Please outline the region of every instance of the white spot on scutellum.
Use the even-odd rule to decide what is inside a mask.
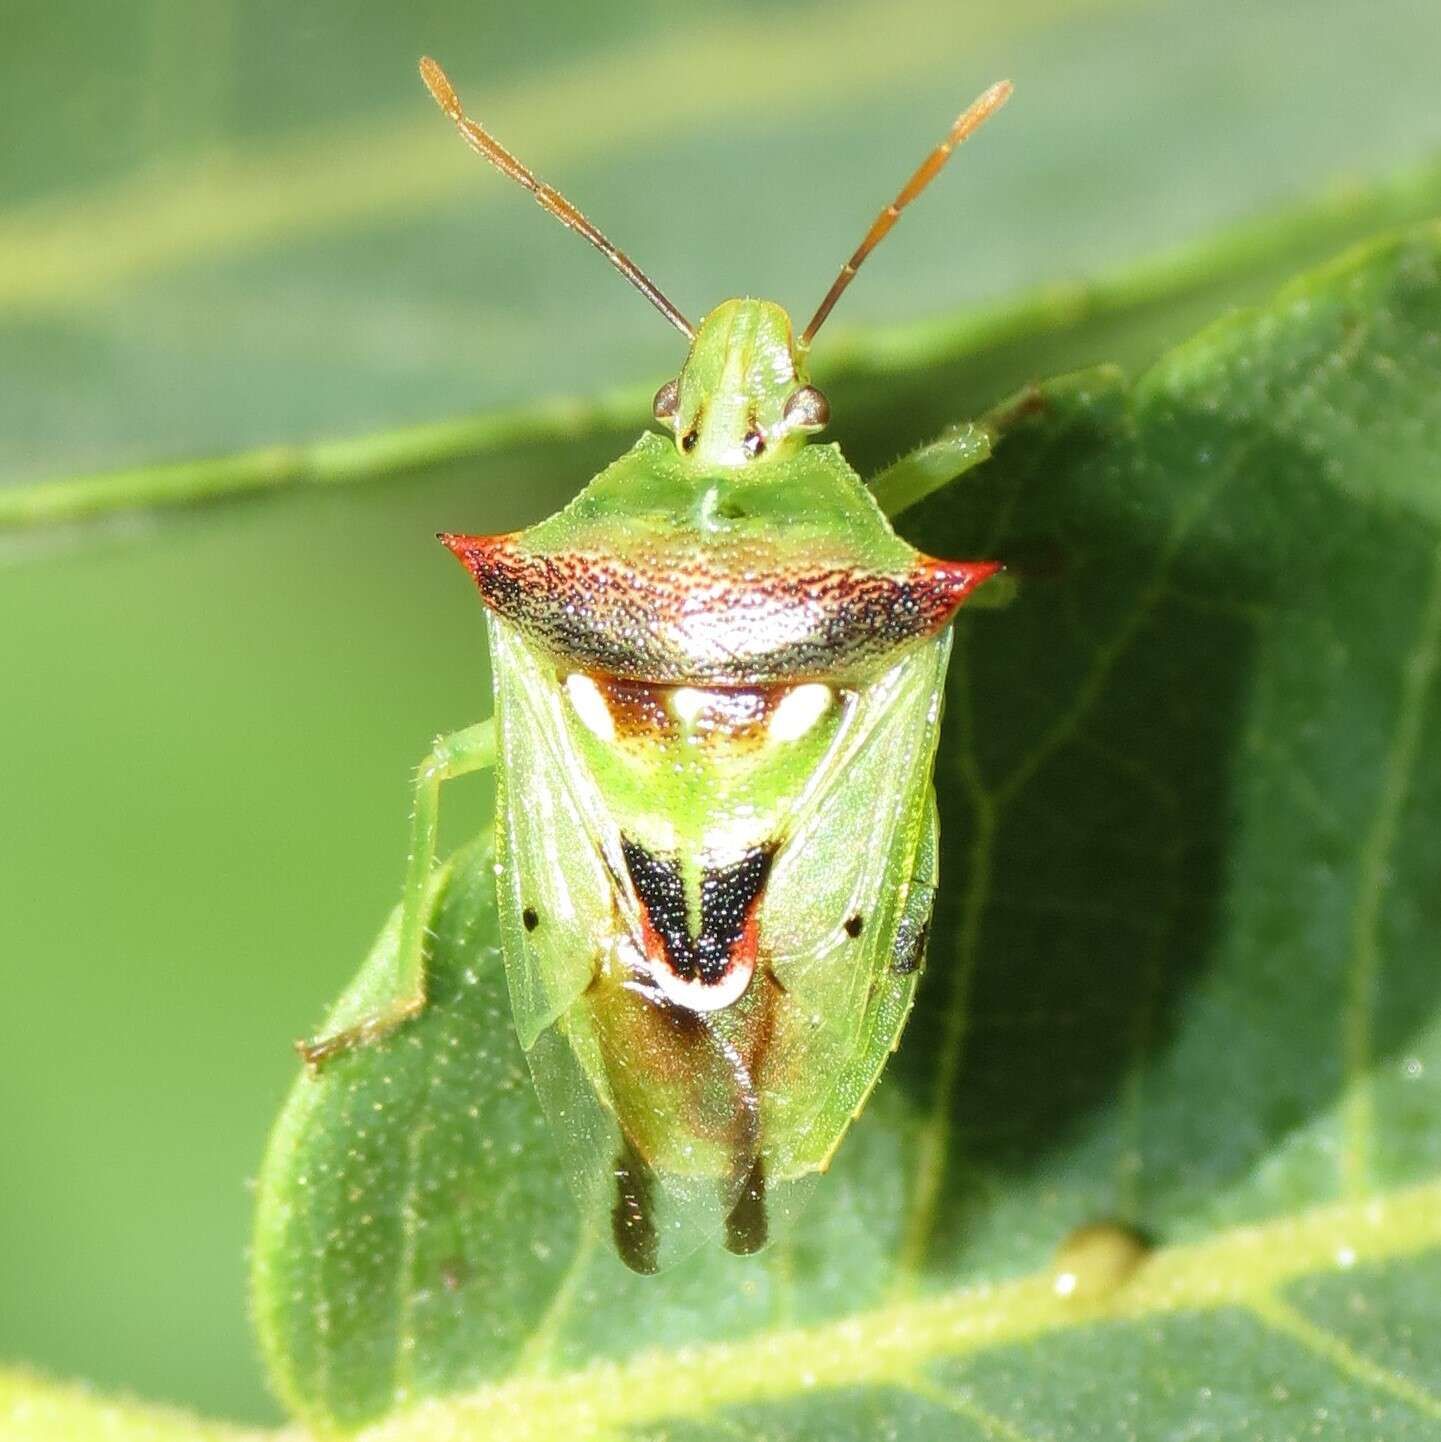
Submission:
[[[771,715],[768,728],[770,738],[775,741],[786,742],[799,739],[812,729],[829,708],[833,698],[831,688],[825,684],[812,682],[799,685],[788,691],[780,699]]]
[[[723,1009],[737,1000],[746,991],[754,966],[732,963],[718,982],[710,983],[682,978],[662,964],[651,968],[656,983],[672,1003],[695,1012],[705,1012]]]
[[[601,740],[612,742],[615,738],[615,726],[607,704],[595,682],[583,673],[571,673],[565,679],[565,688],[574,709],[585,726]]]
[[[683,686],[675,689],[671,696],[671,709],[676,718],[686,725],[692,724],[706,703],[707,697],[703,691],[693,687]]]
[[[663,962],[653,962],[629,937],[621,937],[616,944],[617,959],[634,975],[645,979],[644,984],[658,989],[669,1002],[694,1012],[708,1012],[722,1009],[732,1004],[745,992],[754,970],[754,965],[732,964],[718,982],[708,984],[697,980],[688,980],[677,975]]]

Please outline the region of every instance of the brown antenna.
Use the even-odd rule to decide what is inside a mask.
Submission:
[[[954,150],[976,130],[1009,99],[1013,88],[1009,81],[1002,81],[992,86],[958,117],[944,140],[928,155],[897,196],[877,217],[861,244],[843,267],[800,338],[798,348],[803,350],[807,348],[864,261],[896,223],[902,210],[919,196],[941,170]]]
[[[694,340],[694,329],[688,321],[634,262],[618,249],[577,209],[553,188],[541,181],[477,122],[465,115],[457,95],[440,65],[429,57],[422,57],[419,67],[422,79],[440,108],[456,125],[462,137],[470,147],[506,175],[530,191],[539,204],[568,228],[576,231],[605,256],[617,270],[689,340]]]

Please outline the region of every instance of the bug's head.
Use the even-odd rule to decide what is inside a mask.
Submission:
[[[829,407],[824,395],[805,380],[803,353],[797,348],[788,314],[773,302],[749,299],[727,300],[703,319],[679,376],[659,389],[653,407],[656,419],[673,431],[678,450],[701,466],[727,468],[758,463],[787,454],[828,423]]]
[[[711,311],[697,330],[647,275],[557,191],[544,184],[481,125],[467,116],[442,68],[427,56],[420,63],[422,78],[442,111],[453,121],[467,144],[503,173],[525,187],[544,208],[593,245],[691,344],[681,374],[656,392],[655,416],[672,429],[679,450],[701,466],[730,468],[752,465],[793,451],[829,421],[829,407],[824,395],[806,382],[805,359],[815,335],[867,257],[890,230],[902,212],[931,182],[956,148],[1010,97],[1010,82],[996,83],[958,116],[944,139],[933,149],[892,202],[877,217],[861,243],[842,268],[799,338],[794,337],[789,317],[777,304],[751,299],[728,300]]]

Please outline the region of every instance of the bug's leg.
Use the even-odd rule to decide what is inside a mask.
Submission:
[[[968,422],[947,429],[938,437],[901,457],[876,475],[869,484],[873,495],[883,511],[893,519],[902,512],[990,457],[996,436],[994,428],[984,423]]]
[[[654,1178],[650,1168],[627,1136],[615,1163],[616,1201],[612,1211],[613,1238],[618,1255],[630,1269],[643,1275],[654,1274],[658,1269],[658,1239],[654,1216],[653,1188]]]
[[[892,519],[990,457],[998,441],[1011,427],[1045,407],[1045,395],[1035,386],[1026,386],[1009,400],[989,411],[982,420],[963,423],[947,428],[939,437],[916,448],[873,477],[869,486],[882,510]]]
[[[297,1043],[297,1049],[307,1066],[314,1069],[337,1054],[373,1042],[422,1010],[425,1003],[425,931],[432,901],[430,882],[436,853],[440,788],[443,782],[493,766],[495,758],[494,724],[489,720],[436,739],[417,773],[411,825],[410,851],[402,898],[395,967],[395,991],[392,1001],[381,1011],[344,1030]]]
[[[937,890],[938,812],[933,788],[927,802],[922,834],[893,946],[891,969],[896,975],[906,975],[916,971],[924,964],[926,944]]]

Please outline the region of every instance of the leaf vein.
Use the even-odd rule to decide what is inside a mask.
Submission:
[[[1417,635],[1403,669],[1396,728],[1383,771],[1376,810],[1361,849],[1358,895],[1352,914],[1347,990],[1342,1012],[1342,1047],[1346,1094],[1343,1106],[1340,1161],[1342,1193],[1350,1198],[1364,1195],[1370,1183],[1374,1120],[1374,1101],[1371,1086],[1375,993],[1381,964],[1379,934],[1381,911],[1389,883],[1390,861],[1417,761],[1428,696],[1434,682],[1441,649],[1441,551],[1433,559],[1430,588],[1424,604]]]
[[[1332,1364],[1346,1377],[1392,1396],[1428,1418],[1441,1421],[1441,1399],[1413,1380],[1356,1351],[1342,1338],[1318,1325],[1289,1303],[1274,1294],[1257,1296],[1249,1302],[1249,1310],[1270,1329],[1289,1338]]]
[[[1333,1271],[1343,1246],[1361,1263],[1382,1262],[1441,1248],[1441,1177],[1364,1203],[1343,1203],[1217,1234],[1204,1241],[1157,1249],[1115,1293],[1082,1309],[1056,1293],[1051,1271],[893,1303],[834,1321],[727,1342],[642,1353],[554,1377],[512,1379],[398,1414],[360,1435],[368,1442],[498,1438],[511,1442],[579,1435],[598,1418],[621,1428],[668,1418],[707,1417],[719,1408],[873,1384],[905,1387],[926,1362],[970,1356],[1086,1325],[1248,1305],[1303,1277]]]
[[[919,1398],[974,1422],[990,1442],[1032,1442],[1031,1437],[1017,1428],[1010,1421],[983,1407],[970,1396],[940,1386],[926,1379],[912,1378],[905,1384],[907,1390]]]

